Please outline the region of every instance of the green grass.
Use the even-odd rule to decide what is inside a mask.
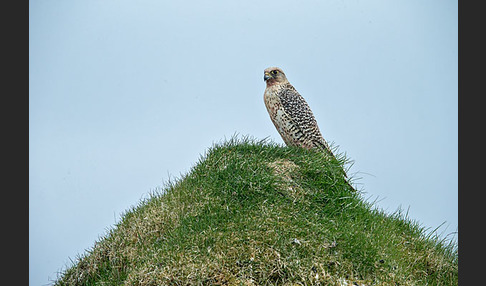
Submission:
[[[339,154],[337,160],[329,161],[320,153],[299,148],[282,147],[272,142],[233,138],[226,142],[213,146],[186,175],[172,182],[125,213],[119,223],[60,275],[54,285],[458,285],[458,262],[457,245],[425,231],[417,222],[411,221],[401,210],[389,215],[363,199],[361,193],[350,189],[341,174],[345,159]]]

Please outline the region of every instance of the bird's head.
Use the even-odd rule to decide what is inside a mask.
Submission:
[[[284,73],[281,68],[275,67],[270,67],[264,70],[264,80],[267,84],[268,87],[268,85],[272,85],[278,83],[282,83],[287,81],[287,79]]]

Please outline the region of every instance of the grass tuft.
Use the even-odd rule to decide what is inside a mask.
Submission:
[[[457,285],[458,275],[457,245],[427,231],[400,210],[388,215],[362,198],[362,193],[354,191],[348,185],[342,171],[348,161],[341,153],[332,162],[318,152],[292,147],[282,147],[266,139],[256,140],[249,137],[234,138],[214,144],[198,161],[188,174],[167,183],[164,187],[124,213],[121,220],[85,254],[77,258],[74,265],[62,272],[54,285]]]

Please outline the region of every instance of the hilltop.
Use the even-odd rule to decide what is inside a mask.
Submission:
[[[341,174],[347,160],[339,153],[336,160],[329,161],[320,153],[299,148],[280,146],[272,142],[233,138],[229,141],[214,145],[199,160],[189,172],[125,212],[120,221],[60,275],[54,285],[458,285],[458,263],[457,246],[425,231],[416,221],[412,221],[400,210],[388,215],[362,198],[362,193],[350,188]]]

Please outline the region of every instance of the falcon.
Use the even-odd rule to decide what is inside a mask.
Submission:
[[[266,88],[264,92],[264,103],[272,121],[278,132],[287,146],[299,146],[308,149],[317,148],[334,157],[327,143],[323,137],[320,131],[315,118],[309,106],[305,100],[291,84],[287,79],[285,73],[279,67],[270,67],[264,70],[264,80],[266,83]]]
[[[316,120],[309,106],[305,100],[287,79],[283,70],[277,67],[270,67],[264,70],[264,80],[266,83],[266,88],[264,92],[264,103],[272,121],[278,132],[287,146],[299,146],[308,149],[317,149],[322,151],[331,158],[336,159],[328,144],[321,133]],[[347,180],[349,186],[354,189]],[[343,169],[344,176],[347,177],[345,173]]]

